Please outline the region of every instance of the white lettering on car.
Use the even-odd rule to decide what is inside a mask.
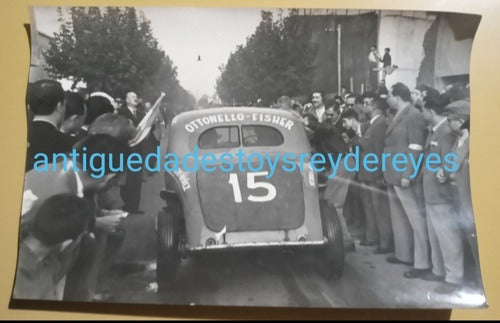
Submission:
[[[290,120],[286,117],[264,113],[253,113],[249,114],[239,113],[225,113],[221,114],[210,115],[195,119],[185,124],[185,130],[190,133],[194,132],[201,127],[215,124],[237,122],[242,122],[246,120],[250,120],[255,122],[270,123],[280,126],[290,131],[294,125],[294,121]]]
[[[285,128],[289,130],[291,130],[291,129],[294,124],[294,122],[290,120],[288,120],[285,125]]]
[[[190,185],[189,180],[185,173],[183,171],[179,170],[173,172],[176,177],[177,177],[181,184],[183,191],[189,190],[191,186]]]

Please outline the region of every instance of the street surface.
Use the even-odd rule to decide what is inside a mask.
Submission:
[[[445,308],[452,305],[463,306],[468,301],[470,306],[483,303],[483,296],[475,293],[472,285],[467,286],[463,291],[451,296],[438,295],[432,290],[441,283],[404,278],[402,274],[410,268],[408,266],[388,264],[385,260],[388,255],[376,255],[372,253],[373,247],[361,247],[357,239],[355,252],[347,253],[344,276],[336,281],[327,280],[318,270],[318,264],[314,256],[303,252],[296,254],[280,252],[249,252],[225,253],[194,258],[183,259],[177,281],[168,292],[158,293],[155,278],[155,249],[154,218],[164,202],[158,197],[163,184],[163,178],[160,173],[153,176],[145,176],[142,193],[141,208],[146,213],[139,215],[129,215],[123,224],[126,234],[123,244],[115,258],[111,267],[101,284],[101,291],[108,302],[208,305],[330,307],[418,307]]]

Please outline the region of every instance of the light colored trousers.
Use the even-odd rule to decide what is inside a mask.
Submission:
[[[421,183],[412,183],[408,188],[404,188],[397,186],[388,186],[390,211],[394,237],[395,251],[395,257],[402,261],[409,262],[413,262],[415,269],[431,269],[429,238],[427,224],[422,197]]]
[[[433,270],[433,274],[438,276],[445,277],[445,281],[450,283],[459,284],[463,283],[464,269],[464,249],[462,237],[462,233],[459,220],[460,214],[453,210],[451,204],[432,204],[426,203],[426,207],[428,220],[428,226],[431,249],[431,255]]]
[[[393,235],[390,216],[389,202],[386,189],[378,185],[374,182],[365,182],[363,186],[363,200],[366,218],[366,239],[371,242],[378,243],[380,248],[391,248],[393,245]]]
[[[332,204],[333,204],[336,209],[340,222],[342,228],[343,234],[344,243],[352,243],[353,239],[351,235],[347,226],[344,214],[343,209],[346,199],[349,187],[355,175],[355,172],[350,172],[345,169],[343,161],[339,166],[335,176],[327,181],[327,186],[324,193],[323,198]]]

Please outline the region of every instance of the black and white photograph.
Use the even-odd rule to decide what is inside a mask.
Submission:
[[[470,59],[481,16],[463,13],[358,9],[133,7],[36,7],[30,7],[31,60],[25,105],[28,123],[26,166],[19,228],[18,259],[11,300],[222,306],[344,308],[486,308],[470,185]]]

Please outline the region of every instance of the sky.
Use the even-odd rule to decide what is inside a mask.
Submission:
[[[198,99],[204,94],[211,96],[215,93],[216,78],[220,75],[219,67],[225,64],[231,53],[235,50],[237,46],[245,43],[246,38],[252,34],[260,21],[260,9],[248,8],[178,8],[152,7],[144,8],[139,8],[151,22],[153,33],[158,40],[161,47],[171,59],[177,68],[178,76],[181,85],[190,92]],[[59,30],[57,19],[56,7],[39,7],[35,9],[36,25],[38,30],[50,35]],[[197,61],[199,55],[201,60]]]

